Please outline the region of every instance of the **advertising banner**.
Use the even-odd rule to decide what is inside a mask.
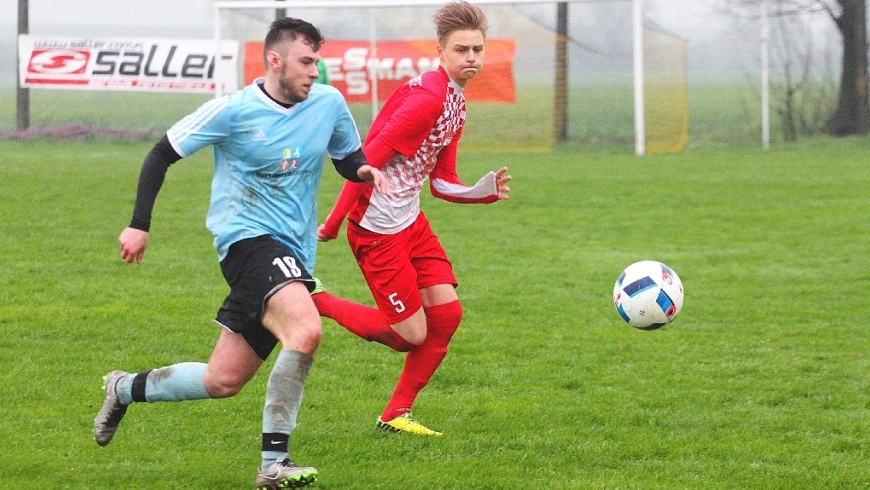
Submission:
[[[239,42],[222,40],[220,56],[216,63],[216,42],[212,39],[199,40],[155,38],[98,38],[70,36],[46,36],[20,35],[19,40],[19,72],[22,87],[36,88],[181,92],[216,92],[215,75],[219,74],[224,94],[238,90],[238,58]]]
[[[327,65],[330,84],[338,88],[349,102],[371,102],[376,89],[378,101],[385,101],[390,94],[404,82],[439,65],[435,40],[378,41],[374,51],[369,41],[330,39],[321,46],[320,55]],[[512,68],[516,43],[511,39],[486,39],[484,66],[480,73],[467,84],[463,93],[469,101],[513,103],[517,100]],[[249,42],[245,44],[244,75],[246,85],[264,74],[263,42]]]

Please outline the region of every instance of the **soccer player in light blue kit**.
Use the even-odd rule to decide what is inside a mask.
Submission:
[[[153,206],[170,164],[210,145],[214,150],[214,173],[207,227],[212,231],[222,272],[231,289],[215,319],[222,328],[209,363],[189,362],[133,373],[116,370],[106,376],[105,401],[93,424],[96,441],[103,446],[110,443],[130,403],[222,398],[237,395],[280,341],[281,347],[267,384],[262,431],[262,462],[254,484],[260,489],[297,488],[311,484],[319,475],[314,467],[298,467],[289,457],[288,440],[295,427],[305,382],[321,337],[321,320],[309,294],[315,283],[311,276],[315,263],[317,215],[316,198],[325,156],[329,155],[338,172],[348,180],[370,183],[388,193],[386,178],[365,161],[358,132],[341,93],[328,85],[315,84],[319,48],[323,40],[318,29],[305,21],[285,17],[272,23],[263,46],[266,75],[238,93],[213,100],[172,126],[146,157],[140,175],[132,221],[119,237],[121,257],[128,263],[142,261],[147,244]]]

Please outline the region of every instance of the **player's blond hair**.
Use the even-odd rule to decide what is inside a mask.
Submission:
[[[488,26],[486,17],[481,9],[465,1],[458,1],[449,3],[438,10],[434,17],[434,22],[436,27],[438,42],[443,46],[451,33],[457,30],[480,30],[485,39]]]

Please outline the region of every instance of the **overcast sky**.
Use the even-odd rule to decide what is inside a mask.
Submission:
[[[211,29],[213,18],[212,0],[76,0],[29,0],[31,27],[32,32],[47,24],[110,24],[114,26],[139,26],[143,25],[189,26],[198,24]],[[693,37],[709,28],[711,19],[710,0],[645,0],[647,15],[672,32],[687,37]],[[0,0],[0,23],[16,25],[18,0]]]
[[[82,36],[212,38],[214,15],[212,0],[30,0],[30,33],[35,35]],[[735,66],[745,71],[760,69],[759,22],[744,22],[741,29],[736,29],[735,20],[716,11],[726,0],[643,0],[648,25],[688,39],[688,64],[693,72],[737,73]],[[0,73],[14,73],[18,0],[0,0]],[[833,59],[827,54],[840,52],[842,40],[831,19],[823,14],[814,16],[814,33],[800,36],[823,56],[816,56],[820,60]],[[596,20],[594,16],[615,12],[626,17],[615,19],[623,24],[630,20],[632,0],[613,0],[618,4],[610,5],[577,4],[569,9],[573,17],[595,11],[590,20],[605,23],[613,18],[606,17]],[[329,16],[325,17],[322,11],[312,11],[309,19],[324,28],[327,38],[339,38],[341,32],[350,33],[346,24]],[[265,23],[237,15],[238,26],[223,29],[225,34],[237,27],[236,37],[259,38],[265,30]],[[612,52],[622,53],[623,45],[596,44],[592,36],[600,36],[600,30],[569,32],[582,46],[592,39],[590,46],[603,52],[605,57]],[[522,11],[541,9],[538,21],[550,26],[555,20],[555,11],[551,5],[526,5]],[[574,53],[586,60],[598,59],[583,51],[572,49]],[[303,12],[290,14],[306,18]]]
[[[97,35],[128,33],[132,36],[172,36],[177,29],[179,37],[201,36],[210,37],[213,30],[214,15],[213,0],[76,0],[29,0],[30,12],[30,32],[37,35],[66,34],[81,34],[68,32],[52,32],[52,26],[64,25],[101,26],[105,32],[93,31]],[[723,5],[726,0],[643,0],[646,17],[655,26],[699,44],[721,42],[723,32],[726,38],[734,27],[733,21],[717,12],[714,7]],[[6,31],[17,22],[18,0],[0,0],[0,25],[6,25]],[[620,0],[625,6],[625,12],[630,12],[632,0]],[[826,30],[832,26],[830,19],[825,18],[821,21]],[[10,42],[15,43],[13,30]],[[123,30],[128,27],[134,27],[128,31]]]
[[[120,26],[129,26],[146,24],[179,26],[194,23],[203,23],[212,24],[212,0],[132,0],[128,1],[108,0],[29,0],[29,5],[31,24],[38,19],[40,23],[53,24],[104,24],[109,23]],[[0,18],[3,23],[17,24],[18,0],[0,0],[0,12],[4,13]]]

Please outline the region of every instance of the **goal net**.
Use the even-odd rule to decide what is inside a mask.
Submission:
[[[489,0],[477,3],[486,13],[489,25],[486,60],[483,71],[465,87],[470,110],[463,144],[485,150],[542,151],[561,141],[582,144],[631,144],[634,139],[633,49],[632,0],[571,1],[559,15],[559,3],[528,0],[511,3]],[[404,6],[338,7],[296,8],[276,10],[267,2],[257,2],[257,9],[244,2],[219,2],[219,37],[241,40],[253,48],[246,55],[244,79],[250,81],[250,71],[261,65],[258,51],[264,28],[278,15],[302,16],[320,27],[327,39],[321,52],[327,63],[331,82],[341,89],[351,104],[362,132],[366,129],[381,103],[401,81],[437,64],[434,29],[431,19],[438,5],[406,5],[415,1],[408,0]],[[656,29],[643,28],[643,86],[646,154],[680,151],[688,137],[688,105],[686,41]]]
[[[645,154],[658,154],[679,151],[684,147],[688,139],[689,124],[688,111],[687,48],[687,40],[660,30],[643,28],[643,50]]]
[[[559,18],[559,3],[530,0],[518,3],[496,0],[474,2],[485,11],[489,24],[486,59],[482,72],[467,85],[468,117],[462,146],[482,151],[541,152],[560,144],[576,146],[608,145],[631,146],[635,141],[632,0],[572,0]],[[319,3],[250,1],[216,2],[211,25],[194,22],[186,33],[184,27],[173,27],[172,37],[211,38],[215,28],[222,40],[239,42],[239,89],[262,67],[262,56],[256,49],[271,22],[280,15],[304,18],[319,27],[327,41],[320,52],[329,65],[330,82],[345,93],[363,137],[377,110],[398,82],[438,65],[432,16],[440,5],[430,2],[414,7],[415,0],[375,7],[353,6],[353,0],[325,0]],[[215,94],[197,94],[54,90],[42,88],[31,90],[31,126],[81,123],[160,132]],[[644,29],[644,116],[647,153],[679,150],[687,139],[686,42],[651,29]],[[123,36],[156,36],[153,26],[125,27]],[[81,36],[100,37],[101,32],[81,32]],[[39,19],[31,19],[31,26],[39,25]],[[357,6],[373,2],[358,0]]]

